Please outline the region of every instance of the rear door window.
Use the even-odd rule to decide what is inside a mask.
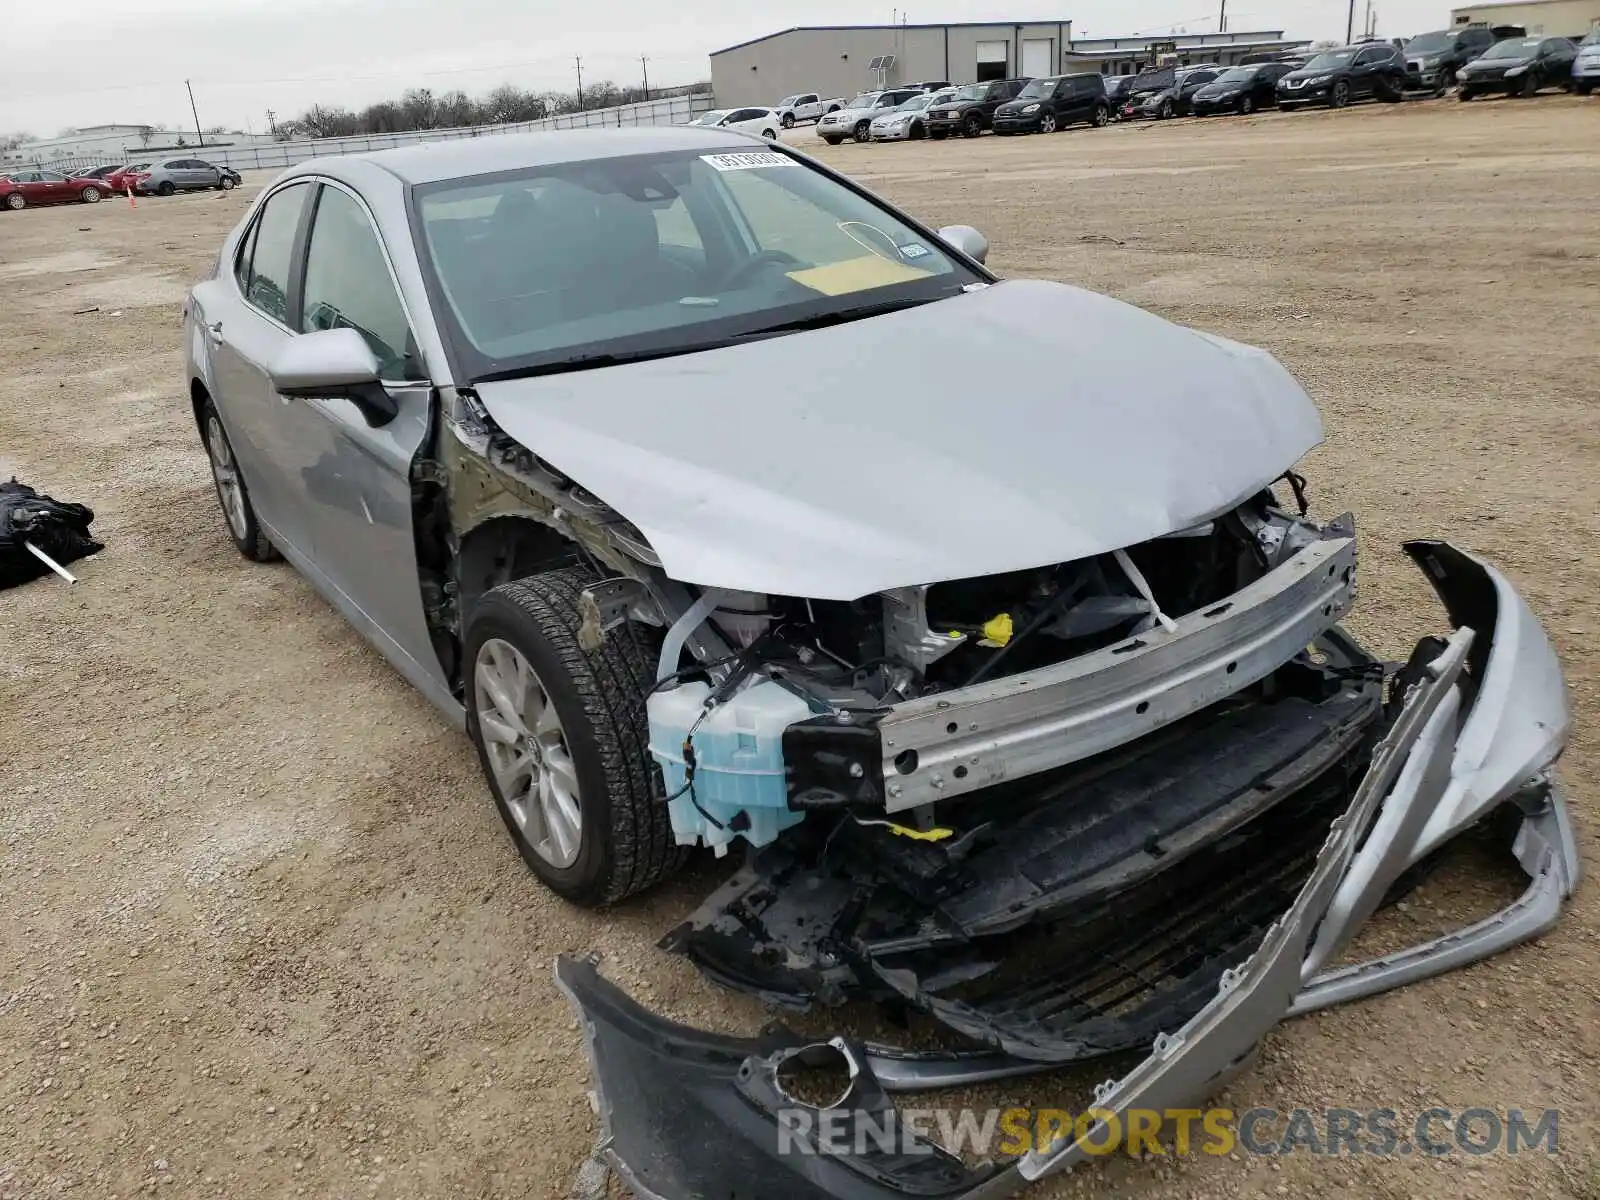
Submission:
[[[264,314],[292,329],[296,323],[290,310],[290,281],[296,237],[310,190],[309,184],[300,183],[288,186],[273,194],[262,209],[251,237],[250,263],[242,283],[245,300]]]

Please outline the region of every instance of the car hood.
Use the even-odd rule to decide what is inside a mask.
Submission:
[[[583,372],[482,384],[479,399],[501,429],[630,520],[648,539],[671,578],[707,586],[820,599],[852,599],[885,589],[1000,573],[1090,557],[1188,528],[1229,510],[1272,482],[1322,439],[1321,418],[1301,386],[1266,353],[1182,327],[1104,296],[1060,284],[1019,279],[877,318],[704,352]]]
[[[1480,71],[1504,71],[1514,67],[1524,67],[1533,61],[1533,55],[1523,58],[1491,58],[1486,62],[1480,58],[1466,64],[1461,69],[1470,73],[1476,73]]]
[[[1231,82],[1224,84],[1211,83],[1201,86],[1194,94],[1195,98],[1208,98],[1224,96],[1245,90],[1248,84]]]

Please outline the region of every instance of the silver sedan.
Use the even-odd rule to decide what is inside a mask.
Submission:
[[[617,902],[673,874],[694,846],[742,865],[671,940],[719,982],[801,1005],[897,993],[993,1053],[865,1055],[851,1064],[866,1089],[1005,1077],[1115,1050],[1157,1050],[1097,1101],[1114,1112],[1191,1106],[1286,1016],[1369,995],[1482,958],[1551,927],[1578,880],[1578,854],[1555,766],[1571,730],[1561,669],[1540,623],[1504,574],[1441,541],[1406,544],[1446,609],[1403,666],[1378,661],[1341,626],[1358,593],[1354,518],[1315,519],[1296,465],[1323,437],[1311,397],[1270,355],[1062,283],[996,277],[973,228],[930,229],[789,147],[722,129],[669,128],[486,137],[305,163],[267,186],[185,306],[186,383],[231,538],[248,559],[286,558],[472,739],[503,821],[536,876],[583,906]],[[744,1106],[766,1075],[726,1050],[651,1027],[569,970],[624,1169],[673,1179],[673,1196],[727,1191],[701,1147],[724,1140],[743,1163],[784,1144],[762,1121],[693,1123]],[[1365,962],[1343,962],[1352,936],[1418,865],[1493,815],[1527,881],[1520,901],[1458,932]],[[997,1197],[1073,1163],[1072,1139],[1037,1149],[998,1178],[940,1176],[941,1196]],[[859,1195],[861,1177],[890,1170],[897,1195],[924,1186],[926,1159],[830,1165],[807,1196]],[[640,1080],[670,1080],[678,1125],[643,1110]]]

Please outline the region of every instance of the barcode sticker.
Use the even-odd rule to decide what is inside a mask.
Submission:
[[[702,160],[720,172],[792,166],[799,165],[796,160],[784,154],[773,152],[747,152],[702,155]]]

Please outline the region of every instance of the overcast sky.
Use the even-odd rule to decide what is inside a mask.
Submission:
[[[0,130],[51,136],[71,126],[122,122],[182,127],[192,124],[183,80],[192,79],[202,123],[263,131],[268,108],[287,118],[317,102],[357,107],[420,85],[478,95],[507,80],[532,90],[571,89],[575,83],[574,56],[582,55],[585,81],[637,82],[645,54],[653,86],[707,79],[709,51],[794,24],[856,24],[891,21],[894,10],[843,0],[811,0],[801,9],[751,4],[748,0],[604,0],[577,6],[555,0],[46,0],[0,0],[0,40],[7,50],[0,104]],[[1073,19],[1076,36],[1216,30],[1220,0],[926,0],[911,0],[910,21]],[[1229,0],[1229,29],[1282,28],[1299,38],[1344,37],[1347,0]],[[1382,36],[1406,35],[1447,25],[1450,0],[1374,0]],[[1358,0],[1358,28],[1367,2]]]

